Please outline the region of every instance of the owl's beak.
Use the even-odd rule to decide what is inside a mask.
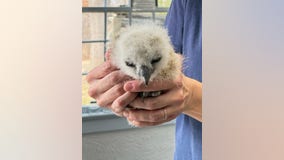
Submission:
[[[139,71],[139,76],[142,77],[143,77],[144,81],[145,84],[148,85],[152,72],[153,74],[153,69],[148,67],[144,65],[142,65],[140,70]]]

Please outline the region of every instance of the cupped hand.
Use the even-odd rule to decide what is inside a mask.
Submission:
[[[162,94],[156,97],[151,97],[143,98],[137,97],[133,102],[129,104],[132,107],[137,109],[124,110],[123,115],[134,125],[140,127],[157,125],[174,119],[181,113],[185,111],[186,107],[189,102],[192,93],[190,89],[185,86],[190,84],[184,84],[184,76],[182,75],[174,80],[154,81],[150,82],[148,86],[145,86],[142,81],[134,80],[126,82],[124,86],[124,90],[130,92],[141,92],[162,91]]]
[[[88,94],[95,99],[96,99],[98,105],[102,107],[105,107],[112,110],[116,115],[122,116],[122,112],[124,109],[137,95],[136,93],[126,92],[123,88],[125,81],[129,80],[131,78],[130,77],[126,75],[119,70],[114,66],[113,66],[108,58],[107,58],[106,62],[96,67],[91,71],[88,74],[86,78],[87,81],[90,85],[89,89]]]

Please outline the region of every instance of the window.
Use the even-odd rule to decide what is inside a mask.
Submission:
[[[82,96],[83,118],[85,117],[105,115],[109,115],[112,113],[99,107],[96,104],[95,100],[88,96],[88,85],[85,79],[87,74],[91,69],[100,64],[104,62],[104,54],[108,48],[109,40],[112,34],[115,33],[122,27],[136,23],[139,23],[139,21],[147,19],[163,24],[165,19],[166,13],[171,2],[171,0],[82,0],[83,6],[82,10],[83,22],[82,27],[83,31],[82,40]]]

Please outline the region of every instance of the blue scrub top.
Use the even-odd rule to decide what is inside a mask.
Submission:
[[[202,82],[202,0],[173,0],[171,6],[169,10],[166,18],[165,25],[168,30],[171,40],[176,52],[182,54],[185,59],[183,63],[183,71],[185,75],[198,81]],[[176,122],[175,151],[174,160],[202,160],[202,123],[186,115],[182,114],[177,117]]]

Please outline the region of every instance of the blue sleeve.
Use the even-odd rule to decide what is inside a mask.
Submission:
[[[184,23],[184,0],[173,0],[169,9],[165,22],[165,26],[168,30],[169,35],[172,43],[176,52],[181,53],[182,53],[182,47],[183,49],[182,43],[183,37],[183,33],[184,27],[183,29]]]
[[[184,58],[183,67],[183,73],[187,76],[196,80],[202,82],[202,0],[173,0],[168,12],[165,23],[165,27],[168,29],[168,32],[175,50],[175,52],[182,54]]]

